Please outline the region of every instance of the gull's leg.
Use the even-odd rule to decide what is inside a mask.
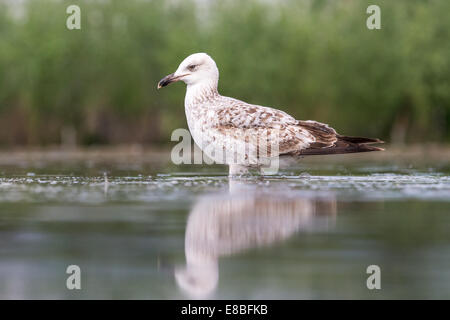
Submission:
[[[229,166],[229,176],[231,177],[233,177],[245,175],[249,174],[248,167],[242,165],[232,164],[230,165]]]

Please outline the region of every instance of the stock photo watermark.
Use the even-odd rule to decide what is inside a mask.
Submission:
[[[231,166],[241,166],[260,169],[265,174],[276,174],[279,169],[280,141],[282,141],[279,130],[275,129],[267,129],[249,130],[236,128],[230,129],[218,129],[210,128],[206,130],[198,130],[194,129],[193,132],[201,132],[192,136],[189,130],[180,128],[173,131],[171,137],[171,141],[178,142],[172,149],[171,154],[171,160],[175,165],[186,164],[225,164]]]
[[[81,290],[81,270],[79,266],[77,265],[69,265],[66,270],[66,274],[69,274],[66,281],[66,288],[69,290]]]
[[[368,5],[366,12],[368,14],[372,14],[367,18],[366,23],[366,25],[369,30],[372,30],[377,29],[377,30],[381,29],[381,10],[379,6],[377,5],[370,5],[369,7]]]
[[[371,275],[367,278],[366,285],[369,290],[372,290],[377,289],[377,290],[381,289],[381,268],[377,265],[371,265],[367,267],[366,272],[366,273]]]
[[[69,16],[66,21],[66,26],[68,30],[80,30],[81,28],[81,10],[79,6],[77,5],[71,5],[67,7],[66,12]]]

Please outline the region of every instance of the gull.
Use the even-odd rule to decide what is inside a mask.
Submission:
[[[251,104],[237,99],[220,95],[218,91],[219,70],[214,60],[207,53],[194,53],[183,60],[175,72],[166,76],[159,81],[157,88],[159,89],[177,81],[183,81],[187,86],[185,98],[185,111],[189,130],[195,142],[206,155],[217,162],[229,165],[229,176],[238,176],[247,174],[250,168],[256,168],[260,169],[275,159],[282,157],[297,158],[308,155],[323,155],[378,151],[384,150],[370,145],[376,143],[384,143],[380,139],[347,136],[341,135],[326,124],[309,120],[298,120],[283,111],[269,107]]]

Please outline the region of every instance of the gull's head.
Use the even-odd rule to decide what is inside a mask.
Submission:
[[[182,61],[177,70],[173,73],[168,75],[159,81],[158,85],[158,89],[176,81],[183,81],[189,86],[193,86],[198,84],[202,84],[212,86],[217,86],[219,76],[219,72],[215,62],[207,53],[196,53],[189,56]]]

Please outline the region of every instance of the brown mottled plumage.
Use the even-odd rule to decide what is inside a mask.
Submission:
[[[222,96],[217,91],[219,72],[213,59],[205,53],[197,53],[187,57],[180,65],[175,73],[167,76],[159,82],[158,88],[180,80],[188,84],[185,99],[185,109],[189,128],[194,140],[209,157],[220,163],[230,164],[230,175],[245,172],[248,167],[260,167],[265,159],[281,156],[293,156],[335,154],[375,151],[384,150],[370,145],[374,143],[383,143],[379,139],[352,137],[340,135],[332,128],[325,124],[314,121],[307,121],[297,120],[283,111],[268,107],[250,104],[233,98]],[[261,156],[260,152],[265,147],[268,151],[266,157]],[[239,155],[241,160],[237,164],[235,160]]]

